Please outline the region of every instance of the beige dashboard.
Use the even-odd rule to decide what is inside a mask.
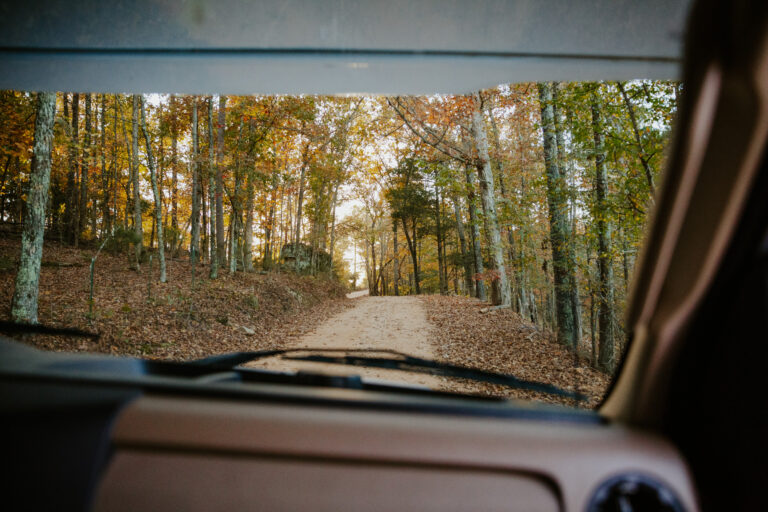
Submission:
[[[610,425],[519,419],[457,416],[295,405],[282,405],[194,398],[145,396],[130,404],[118,418],[113,431],[114,452],[96,497],[95,510],[232,510],[234,506],[244,510],[495,510],[516,511],[585,510],[598,484],[613,476],[626,473],[647,475],[671,488],[687,510],[696,510],[693,488],[684,462],[671,445],[648,434]]]

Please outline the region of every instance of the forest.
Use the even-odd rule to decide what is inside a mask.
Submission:
[[[132,272],[164,284],[178,275],[167,271],[170,262],[185,266],[199,282],[287,272],[289,260],[307,259],[300,273],[336,281],[351,289],[366,287],[370,296],[436,294],[474,297],[487,304],[485,311],[508,309],[538,328],[549,330],[560,345],[601,372],[612,373],[625,342],[623,319],[631,278],[660,179],[681,83],[640,80],[623,82],[531,83],[504,85],[470,94],[396,97],[348,96],[257,96],[0,92],[0,228],[5,238],[21,235],[13,256],[2,256],[1,271],[13,273],[13,289],[4,314],[15,322],[37,323],[42,253],[46,246],[88,249],[92,268],[101,253],[118,256]]]

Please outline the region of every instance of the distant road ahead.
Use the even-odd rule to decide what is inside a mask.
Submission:
[[[424,358],[434,358],[435,350],[432,341],[432,331],[427,319],[425,309],[419,298],[411,296],[363,297],[355,300],[354,306],[327,320],[311,332],[290,343],[289,347],[341,349],[348,348],[389,349]],[[357,374],[361,376],[422,385],[435,389],[440,387],[441,379],[430,375],[372,368],[366,368],[320,363],[306,363],[274,359],[266,359],[253,364],[276,370],[303,370],[333,374]],[[369,292],[363,291],[349,294],[358,297]]]

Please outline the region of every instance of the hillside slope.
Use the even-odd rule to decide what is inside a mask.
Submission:
[[[23,341],[44,349],[62,351],[88,351],[169,359],[190,359],[229,351],[266,349],[281,346],[283,338],[310,330],[320,321],[347,306],[343,288],[335,282],[324,279],[274,273],[263,274],[239,272],[232,277],[223,268],[217,281],[208,279],[208,266],[198,264],[194,281],[190,264],[181,260],[169,260],[167,264],[168,283],[158,283],[158,268],[144,264],[139,273],[130,269],[126,256],[100,253],[95,265],[93,315],[89,319],[89,264],[95,248],[76,249],[46,241],[40,278],[39,321],[43,324],[62,327],[75,327],[101,334],[97,341],[56,336],[27,335]],[[20,241],[4,238],[0,240],[0,318],[8,321]]]

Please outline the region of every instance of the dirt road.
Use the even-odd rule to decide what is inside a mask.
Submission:
[[[313,331],[288,344],[288,347],[327,348],[359,348],[390,349],[419,357],[434,358],[430,326],[427,320],[424,307],[419,299],[414,297],[362,297],[353,299],[355,306],[327,320]],[[260,362],[259,366],[277,370],[303,370],[334,374],[356,374],[366,377],[423,385],[432,388],[437,388],[441,382],[440,378],[422,374],[319,363],[305,363],[272,359]]]

